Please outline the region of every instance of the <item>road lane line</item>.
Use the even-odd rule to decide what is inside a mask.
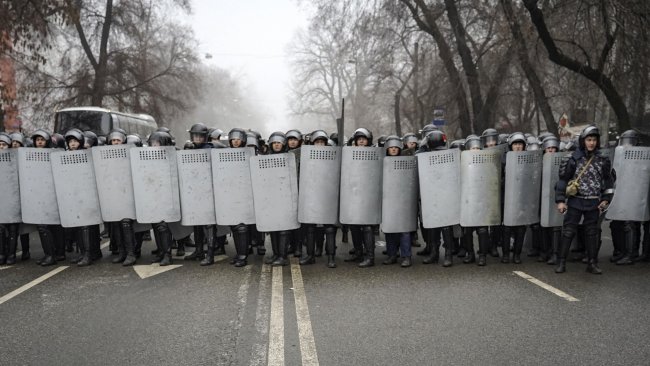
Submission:
[[[319,365],[315,343],[313,334],[311,324],[308,306],[304,288],[300,266],[297,258],[291,258],[291,270],[294,293],[299,338],[302,361],[302,365],[315,366]]]
[[[259,284],[257,305],[255,323],[255,328],[257,332],[255,338],[255,342],[252,346],[252,353],[249,365],[252,366],[261,366],[266,363],[267,355],[269,324],[269,297],[267,293],[269,285],[269,279],[271,272],[271,267],[267,264],[263,264],[262,266]]]
[[[270,317],[268,355],[267,366],[284,366],[284,336],[283,283],[282,265],[277,267],[273,267],[272,282],[271,312]]]
[[[580,300],[542,281],[523,272],[519,271],[512,271],[517,275],[542,288],[568,301],[572,302],[576,302],[580,301]]]
[[[1,297],[0,298],[0,305],[6,302],[20,294],[41,283],[53,276],[68,268],[68,266],[60,266],[55,269],[36,279],[7,294]]]
[[[110,246],[110,240],[106,240],[103,244],[100,245],[100,250],[106,249],[105,248]]]

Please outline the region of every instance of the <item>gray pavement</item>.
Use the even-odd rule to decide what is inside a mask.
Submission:
[[[601,253],[602,277],[585,273],[583,264],[570,262],[564,275],[553,274],[553,267],[525,258],[522,265],[502,264],[490,256],[488,266],[464,265],[457,260],[452,268],[422,264],[419,256],[411,268],[381,265],[381,248],[377,248],[377,266],[364,270],[342,260],[351,246],[339,243],[338,269],[327,269],[325,256],[314,265],[300,267],[295,264],[274,271],[253,254],[246,268],[234,268],[224,259],[211,267],[200,267],[198,262],[174,261],[183,266],[143,279],[131,268],[110,264],[110,253],[104,248],[104,259],[87,268],[71,266],[0,305],[1,365],[146,365],[260,365],[265,364],[376,365],[415,364],[438,365],[510,365],[604,364],[646,365],[650,363],[650,263],[621,267],[606,262],[612,246],[606,237]],[[38,266],[31,260],[0,270],[0,298],[57,268]],[[572,303],[512,273],[520,270],[580,300]],[[309,319],[297,309],[303,292],[295,284],[302,278]],[[32,243],[32,258],[40,257],[38,243]],[[145,254],[137,264],[148,265],[152,256]],[[154,244],[146,241],[143,253],[149,253]],[[312,339],[316,350],[312,354],[308,347]],[[283,342],[282,349],[269,349],[269,343],[276,347]],[[229,254],[233,252],[232,243],[226,247]]]

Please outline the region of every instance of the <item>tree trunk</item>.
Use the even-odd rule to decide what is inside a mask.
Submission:
[[[395,125],[395,129],[397,136],[402,136],[401,120],[400,111],[400,104],[401,94],[399,91],[395,93],[394,100],[394,111]]]
[[[630,128],[630,120],[627,108],[621,96],[616,89],[610,77],[606,75],[599,69],[595,69],[588,65],[580,62],[564,54],[559,50],[546,25],[542,11],[537,6],[537,0],[523,0],[524,4],[530,15],[531,20],[536,28],[537,32],[549,55],[549,59],[555,63],[570,70],[582,75],[598,86],[605,96],[617,117],[618,121],[619,129],[623,131]]]
[[[551,108],[541,82],[529,58],[526,43],[512,6],[511,0],[500,0],[505,14],[509,21],[511,31],[517,51],[519,61],[522,68],[534,93],[537,105],[544,119],[547,131],[558,134],[558,125],[555,121]]]

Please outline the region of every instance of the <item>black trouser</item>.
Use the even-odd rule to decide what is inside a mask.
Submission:
[[[562,239],[562,246],[559,255],[559,259],[566,259],[568,255],[572,241],[578,232],[578,226],[582,220],[582,225],[584,228],[584,244],[586,248],[588,260],[597,261],[599,248],[599,227],[598,227],[600,212],[598,208],[599,203],[599,199],[585,199],[574,197],[570,197],[567,203],[568,208],[564,217]]]
[[[374,238],[374,227],[371,225],[349,225],[350,230],[352,234],[353,244],[355,248],[355,253],[357,256],[362,255],[367,258],[374,260],[375,241]]]

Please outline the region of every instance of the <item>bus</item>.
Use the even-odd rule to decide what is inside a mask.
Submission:
[[[65,134],[70,128],[77,128],[83,131],[91,131],[100,136],[106,136],[113,128],[121,128],[125,130],[127,134],[136,134],[140,136],[144,139],[150,134],[155,131],[158,127],[153,117],[145,114],[130,114],[119,112],[97,107],[74,107],[58,110],[55,114],[54,133]]]

